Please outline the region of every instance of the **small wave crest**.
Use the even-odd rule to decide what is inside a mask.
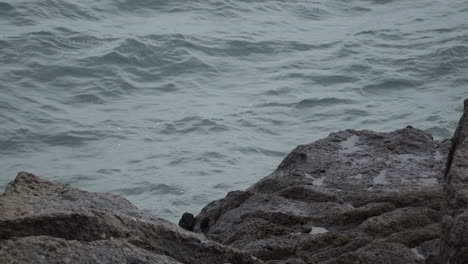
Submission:
[[[197,116],[192,116],[190,117],[186,117],[176,121],[170,122],[163,124],[160,133],[168,135],[178,134],[201,133],[205,133],[207,132],[216,133],[230,130],[229,127],[223,124],[221,120],[208,119]]]
[[[4,2],[0,2],[0,13],[6,12],[10,12],[16,9],[15,8],[13,5],[12,5],[8,3]]]
[[[321,106],[322,107],[323,107],[346,104],[351,104],[355,102],[352,100],[347,99],[331,98],[325,98],[319,99],[312,98],[308,99],[305,99],[298,102],[292,103],[279,103],[275,102],[267,103],[260,105],[260,107],[292,107],[297,109],[301,109],[317,107]]]
[[[127,196],[139,195],[143,194],[162,195],[182,195],[185,191],[180,186],[163,184],[158,184],[144,181],[146,182],[135,183],[133,187],[123,188],[113,190],[112,192],[122,195]]]

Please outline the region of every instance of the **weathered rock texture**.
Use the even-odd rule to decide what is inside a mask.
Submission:
[[[326,138],[307,145],[300,145],[288,155],[274,172],[246,190],[231,192],[223,199],[211,203],[205,207],[192,223],[186,214],[183,223],[185,227],[199,232],[216,241],[245,251],[269,263],[386,263],[390,264],[437,263],[440,241],[440,205],[443,199],[442,185],[438,183],[443,181],[446,161],[450,146],[450,140],[436,141],[429,134],[411,127],[388,133],[348,130],[331,134]],[[466,205],[466,187],[461,187],[458,197],[462,197],[452,215],[467,217],[457,209]],[[454,238],[450,243],[466,243],[466,236]],[[454,218],[452,226],[456,226],[456,219],[467,222],[462,218]],[[456,183],[467,181],[458,177]],[[462,223],[459,228],[467,227]]]
[[[454,136],[452,140],[452,145],[448,159],[444,182],[444,191],[443,214],[440,259],[440,264],[457,264],[468,263],[468,100],[465,100],[464,113],[460,120]]]
[[[249,255],[207,239],[202,235],[186,231],[166,221],[142,212],[125,199],[116,195],[91,193],[72,188],[67,185],[54,184],[22,171],[7,187],[5,191],[0,197],[0,263],[165,263],[169,264],[182,263],[259,263]]]

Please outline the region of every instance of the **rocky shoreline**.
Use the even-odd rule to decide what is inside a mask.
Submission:
[[[230,192],[225,198],[209,203],[196,217],[188,213],[183,215],[178,226],[139,210],[124,198],[115,195],[85,192],[66,185],[51,183],[29,173],[21,172],[0,197],[0,263],[247,263],[295,264],[314,263],[383,263],[394,264],[427,263],[456,264],[468,263],[468,99],[453,140],[435,140],[426,132],[410,127],[387,133],[347,130],[330,134],[327,138],[295,148],[283,161],[275,171],[246,190]]]

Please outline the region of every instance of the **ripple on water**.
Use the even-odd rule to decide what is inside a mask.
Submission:
[[[0,2],[0,12],[9,12],[14,10],[15,9],[14,6],[8,3],[4,2]]]
[[[185,193],[184,189],[176,185],[158,184],[145,181],[140,183],[132,184],[133,187],[123,188],[113,190],[112,192],[122,195],[126,195],[131,196],[144,194],[163,195],[181,195]]]
[[[161,127],[160,133],[168,135],[179,134],[199,133],[212,132],[216,133],[219,132],[230,131],[229,127],[223,124],[222,125],[222,120],[207,119],[199,116],[190,116],[192,117],[187,117],[168,123],[164,123]]]
[[[299,101],[301,102],[296,103],[294,107],[298,109],[302,109],[307,108],[322,106],[330,106],[344,104],[351,104],[354,102],[353,101],[349,99],[329,98],[324,98],[322,99],[306,99]]]
[[[273,157],[277,157],[281,158],[286,156],[287,153],[285,152],[276,151],[258,147],[236,147],[235,150],[240,152],[244,154],[250,154],[254,153],[261,154]]]
[[[309,99],[304,99],[294,103],[287,103],[273,102],[265,103],[258,106],[261,107],[292,107],[297,109],[301,109],[317,107],[336,106],[334,105],[351,104],[355,102],[353,101],[348,99],[330,98],[325,98],[319,99],[311,98]]]
[[[50,146],[59,146],[74,147],[78,147],[100,139],[105,135],[100,131],[94,131],[96,132],[88,131],[68,131],[53,135],[49,135],[45,136],[38,135],[38,141],[42,141]]]
[[[420,87],[425,83],[421,80],[417,80],[405,79],[399,78],[401,79],[388,79],[380,80],[372,84],[366,85],[362,89],[365,93],[374,94],[386,94],[396,92],[403,89],[412,89]]]

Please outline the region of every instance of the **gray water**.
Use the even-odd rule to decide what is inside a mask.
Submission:
[[[293,147],[325,137],[331,132],[348,128],[388,131],[410,125],[426,130],[438,138],[450,137],[462,110],[462,99],[468,96],[468,0],[415,0],[321,0],[317,1],[233,0],[173,1],[141,0],[0,0],[0,139],[0,191],[23,169],[50,180],[70,184],[88,191],[109,192],[124,196],[141,208],[173,222],[185,211],[196,213],[210,201],[222,197],[229,191],[245,188],[272,171]]]

